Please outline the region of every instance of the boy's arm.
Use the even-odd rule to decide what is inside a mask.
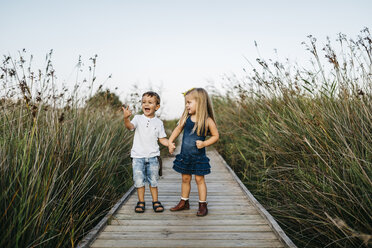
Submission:
[[[169,144],[169,140],[166,138],[159,138],[159,142],[164,146],[167,146],[168,148]]]
[[[129,106],[125,107],[127,108],[122,107],[123,111],[124,119],[125,127],[130,130],[131,130],[135,129],[134,125],[131,122],[129,117],[132,115],[131,111],[129,110]]]
[[[131,130],[135,129],[134,125],[131,123],[129,117],[125,118],[124,119],[125,125],[127,129]]]
[[[208,139],[204,141],[197,140],[196,143],[198,149],[209,146],[217,142],[219,138],[219,134],[215,123],[211,118],[208,118],[208,128],[211,134],[211,137]]]
[[[169,147],[169,142],[167,138],[166,139],[167,135],[165,131],[163,122],[161,122],[161,123],[158,136],[158,141],[163,145]]]

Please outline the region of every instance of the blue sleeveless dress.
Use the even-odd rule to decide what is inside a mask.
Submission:
[[[198,136],[196,130],[194,132],[192,131],[194,127],[195,123],[191,121],[191,117],[188,117],[185,124],[183,132],[184,132],[183,136],[181,149],[181,153],[176,156],[173,167],[174,170],[180,173],[185,174],[205,175],[210,173],[210,168],[209,159],[206,155],[205,148],[198,149],[196,145],[196,140],[204,141],[207,136]]]

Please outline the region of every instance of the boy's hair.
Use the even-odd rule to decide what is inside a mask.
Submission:
[[[160,105],[160,96],[155,92],[152,91],[148,91],[144,93],[143,92],[142,99],[144,96],[155,97],[157,105]]]
[[[188,95],[192,96],[196,101],[197,104],[196,109],[196,120],[195,125],[192,131],[196,131],[199,136],[204,136],[208,135],[207,122],[209,116],[215,123],[214,113],[212,103],[208,94],[206,90],[202,88],[194,88],[184,93],[185,97]],[[179,123],[182,126],[184,126],[189,115],[187,110],[185,106],[185,109]]]

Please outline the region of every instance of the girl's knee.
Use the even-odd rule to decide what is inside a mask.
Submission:
[[[204,176],[200,176],[196,175],[195,178],[196,185],[197,183],[198,185],[201,184],[205,184]]]
[[[191,181],[191,175],[183,174],[182,177],[182,182],[185,183],[190,183]]]

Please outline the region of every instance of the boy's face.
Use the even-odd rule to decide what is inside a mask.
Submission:
[[[142,110],[145,116],[149,118],[153,118],[155,116],[155,112],[161,107],[159,106],[161,105],[157,104],[156,97],[152,96],[153,97],[146,95],[142,97]]]

